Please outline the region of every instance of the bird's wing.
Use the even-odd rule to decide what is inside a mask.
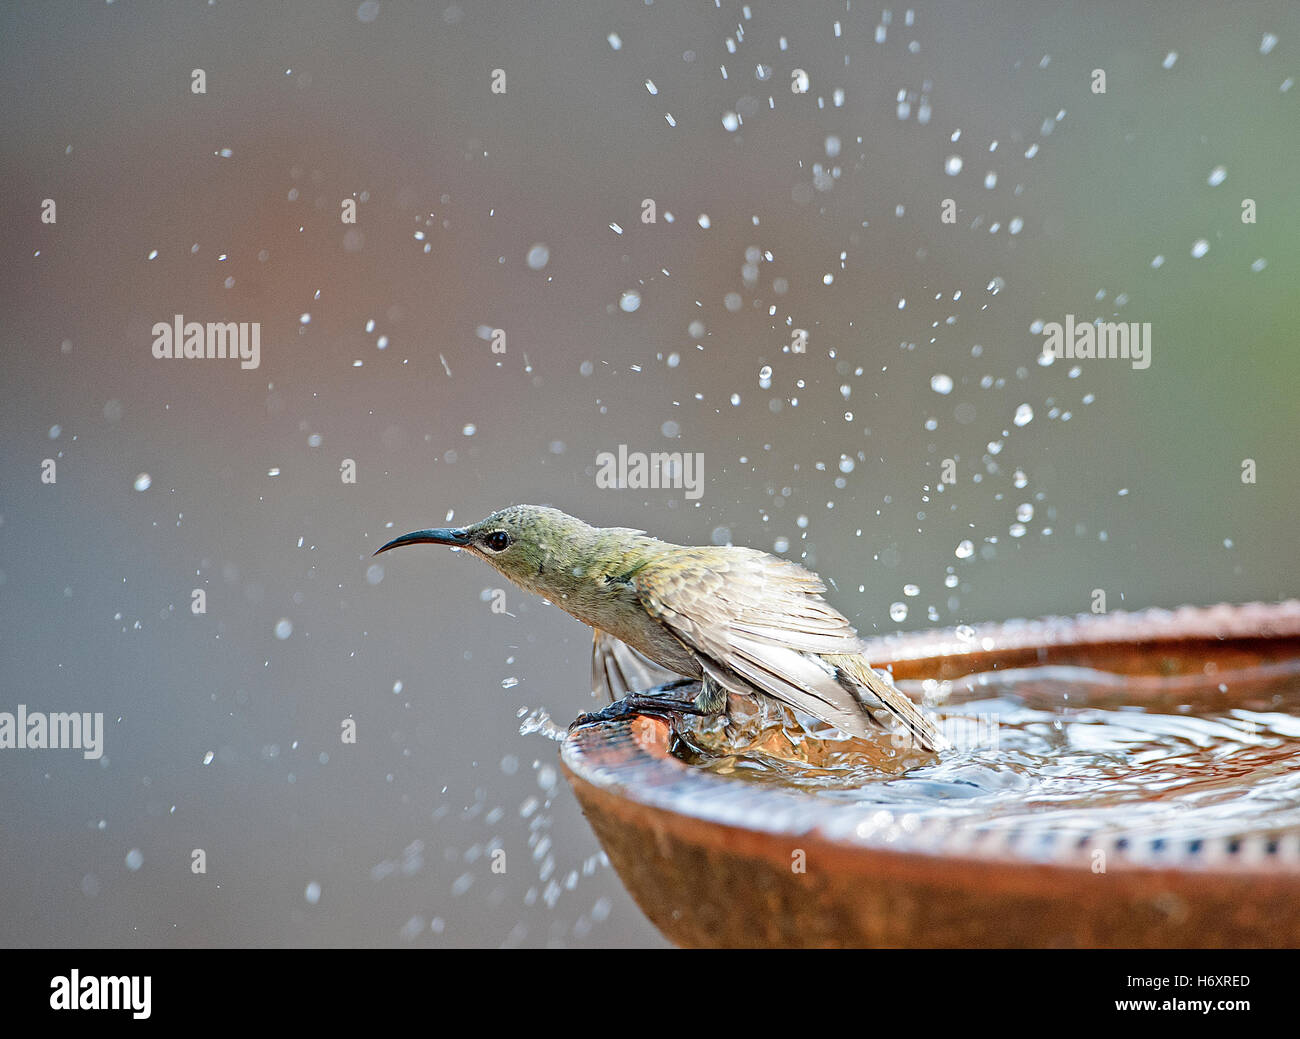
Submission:
[[[595,696],[607,695],[611,703],[631,693],[644,691],[659,685],[681,679],[681,675],[660,666],[626,643],[599,629],[595,629],[592,660],[592,691]]]
[[[934,749],[942,740],[931,722],[903,695],[868,667],[855,628],[820,596],[826,589],[818,577],[796,564],[752,549],[683,549],[654,560],[632,576],[644,608],[696,652],[706,673],[736,693],[749,693],[746,684],[856,736],[866,737],[892,720],[905,726],[925,749]]]

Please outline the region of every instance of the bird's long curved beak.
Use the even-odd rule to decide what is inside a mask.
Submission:
[[[464,528],[437,528],[416,531],[405,534],[388,542],[373,553],[376,555],[397,547],[415,544],[433,544],[454,547],[465,547],[468,543],[468,531]]]

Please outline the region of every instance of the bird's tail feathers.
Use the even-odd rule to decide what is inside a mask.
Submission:
[[[932,720],[903,693],[893,686],[891,682],[870,666],[865,657],[835,658],[841,684],[845,686],[866,709],[883,708],[905,728],[917,745],[928,751],[937,751],[948,748],[950,744]]]

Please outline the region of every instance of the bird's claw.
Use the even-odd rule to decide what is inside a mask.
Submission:
[[[570,732],[582,726],[610,721],[640,713],[657,713],[653,707],[649,708],[634,702],[630,703],[625,699],[616,701],[600,711],[580,714],[569,726]]]
[[[693,700],[683,701],[660,695],[643,694],[630,694],[600,711],[580,714],[570,725],[568,731],[572,732],[581,726],[609,721],[638,714],[665,717],[672,714],[689,713],[695,714],[703,713]],[[685,683],[675,682],[656,688],[663,689],[679,688]]]
[[[601,712],[584,712],[575,718],[570,724],[567,731],[571,733],[576,729],[585,725],[593,724],[606,719],[601,718]]]

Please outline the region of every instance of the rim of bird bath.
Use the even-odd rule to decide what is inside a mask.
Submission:
[[[668,939],[681,946],[1100,947],[1300,947],[1300,826],[1173,841],[1131,839],[1120,830],[1047,840],[1036,830],[1030,847],[1019,825],[986,821],[974,828],[926,817],[912,830],[870,824],[873,809],[714,773],[672,757],[668,724],[658,717],[635,716],[577,728],[562,743],[561,763],[587,817],[624,884],[647,916]],[[1263,669],[1300,671],[1300,600],[1017,621],[880,637],[866,643],[873,666],[890,668],[897,679],[951,679],[978,672],[1056,664],[1096,668],[1130,676],[1133,703],[1176,678]],[[1105,873],[1094,870],[1098,848],[1105,852]]]

